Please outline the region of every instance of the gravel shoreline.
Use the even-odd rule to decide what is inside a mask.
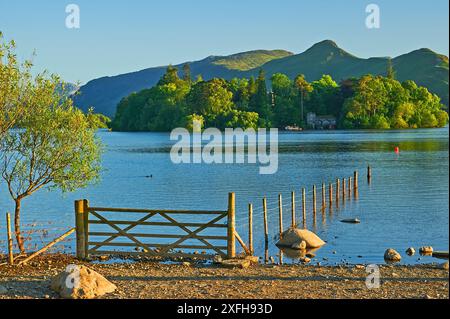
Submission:
[[[69,264],[83,264],[98,272],[117,285],[118,290],[104,298],[177,299],[253,299],[301,299],[305,298],[322,299],[363,299],[367,298],[386,299],[418,298],[449,299],[449,272],[436,265],[404,266],[380,265],[381,285],[379,289],[367,289],[365,282],[368,274],[364,266],[351,266],[269,265],[257,265],[244,269],[228,269],[213,265],[179,263],[167,264],[147,261],[115,263],[98,263],[80,262],[70,255],[57,254],[37,257],[27,265],[17,266],[0,265],[0,299],[41,298],[59,298],[49,287],[51,278],[63,270]]]

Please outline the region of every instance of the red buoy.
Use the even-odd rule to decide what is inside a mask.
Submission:
[[[398,146],[397,145],[394,149],[394,152],[397,154],[399,154],[400,151]]]

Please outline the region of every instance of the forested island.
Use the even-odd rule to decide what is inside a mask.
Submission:
[[[217,77],[205,82],[199,75],[195,80],[191,78],[189,64],[185,64],[181,77],[176,67],[169,66],[166,72],[155,86],[130,95],[122,99],[117,108],[116,114],[111,124],[112,129],[118,131],[169,131],[177,127],[191,127],[193,118],[201,121],[204,127],[215,127],[221,129],[239,127],[243,128],[274,127],[282,129],[289,126],[307,128],[306,113],[335,117],[337,129],[396,129],[444,127],[449,119],[445,106],[437,95],[429,92],[427,88],[419,86],[413,81],[398,82],[393,69],[390,63],[385,76],[366,75],[359,78],[349,78],[338,83],[328,75],[324,75],[318,80],[309,83],[301,73],[293,81],[286,74],[276,73],[270,79],[270,90],[263,70],[259,71],[259,77],[225,79]]]

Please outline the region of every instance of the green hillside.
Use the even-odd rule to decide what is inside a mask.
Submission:
[[[247,71],[252,69],[257,68],[268,62],[273,60],[282,58],[293,55],[291,52],[280,50],[266,51],[268,50],[259,50],[255,51],[251,51],[232,55],[226,57],[220,58],[212,63],[216,65],[221,65],[231,70]]]
[[[264,70],[268,78],[274,73],[284,73],[292,79],[299,74],[304,74],[307,81],[317,80],[324,74],[329,74],[336,82],[353,77],[360,77],[366,74],[385,75],[389,59],[385,57],[377,57],[365,59],[357,57],[338,47],[333,41],[325,40],[314,45],[309,49],[302,53],[294,55],[286,51],[279,50],[271,51],[260,50],[241,53],[225,57],[212,56],[199,61],[189,62],[191,73],[194,78],[200,74],[206,81],[215,77],[227,79],[257,76],[260,69]],[[76,105],[85,111],[91,106],[95,107],[95,112],[104,114],[113,118],[117,105],[123,97],[146,88],[154,87],[165,71],[167,66],[162,66],[111,77],[105,77],[93,80],[80,88],[79,93],[74,99]],[[447,57],[436,53],[428,49],[420,49],[392,59],[393,66],[399,81],[412,80],[422,86],[426,87],[432,92],[440,96],[444,104],[449,105],[449,88],[448,84],[449,70]],[[181,72],[184,63],[176,66]]]

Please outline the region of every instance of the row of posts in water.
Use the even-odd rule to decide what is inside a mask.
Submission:
[[[358,188],[358,182],[359,180],[358,171],[354,171],[353,177],[344,178],[340,179],[336,179],[335,186],[332,182],[328,184],[328,202],[326,199],[327,187],[325,183],[322,183],[321,188],[321,209],[323,215],[327,207],[331,213],[333,209],[333,202],[339,209],[340,201],[344,202],[352,198],[352,195],[357,200],[359,195]],[[264,228],[265,258],[266,264],[268,261],[268,251],[269,237],[267,211],[267,200],[264,196],[262,204],[264,223]],[[248,206],[249,227],[248,232],[249,237],[248,240],[249,247],[248,248],[252,254],[254,253],[253,240],[253,206],[250,202]],[[278,194],[278,201],[279,233],[281,239],[283,231],[283,212],[282,195]],[[291,191],[291,227],[297,227],[296,216],[296,207],[295,192]],[[306,230],[306,189],[302,187],[302,225]],[[312,212],[315,220],[317,212],[317,189],[316,185],[313,185],[312,192]],[[372,174],[371,167],[367,166],[367,181],[369,185],[371,182]]]

